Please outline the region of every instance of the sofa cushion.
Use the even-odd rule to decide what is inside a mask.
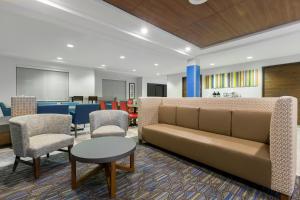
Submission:
[[[162,123],[176,125],[176,106],[166,105],[161,105],[163,106],[159,106],[158,119],[159,123]]]
[[[269,144],[269,135],[270,129],[271,113],[269,112],[256,111],[238,110],[233,110],[232,113],[232,136],[235,137],[264,143]]]
[[[171,125],[161,124],[152,125],[144,126],[142,130],[142,138],[147,142],[151,143],[160,147],[187,157],[206,164],[213,167],[240,177],[269,188],[271,184],[271,164],[269,150],[269,145],[257,142],[236,138],[219,134],[215,134],[208,132]]]
[[[220,109],[208,109],[200,108],[199,117],[199,129],[205,131],[221,134],[230,136],[231,134],[231,112],[230,110]]]
[[[177,107],[176,122],[177,125],[180,126],[188,128],[197,129],[198,129],[199,107]]]
[[[68,146],[73,145],[74,141],[74,137],[69,135],[63,134],[40,134],[42,135],[37,135],[30,137],[29,138],[29,147],[27,152],[27,156],[36,158],[46,154]]]
[[[120,136],[125,137],[126,133],[123,129],[118,126],[114,125],[105,125],[107,126],[102,126],[94,130],[92,134],[91,135],[92,138],[108,136]]]

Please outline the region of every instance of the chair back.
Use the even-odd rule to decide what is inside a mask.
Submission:
[[[2,110],[3,116],[11,116],[11,109],[5,106],[6,105],[2,102],[0,102],[0,109]]]
[[[28,96],[14,96],[16,97],[11,97],[11,111],[12,117],[25,115],[36,114],[37,112],[37,106],[36,97]]]
[[[89,96],[88,98],[88,102],[92,101],[90,102],[95,103],[93,102],[97,103],[98,99],[98,97],[96,96]]]
[[[127,103],[128,105],[132,105],[133,103],[133,99],[128,99]]]
[[[75,124],[84,124],[89,123],[89,114],[94,111],[99,110],[99,108],[98,104],[78,104],[80,105],[76,105],[75,112],[72,122]]]
[[[121,103],[120,101],[120,110],[122,110],[128,112],[127,106],[127,102],[126,101],[122,101]]]
[[[50,113],[55,114],[69,114],[69,106],[67,105],[62,105],[58,104],[56,105],[41,105],[37,107],[37,113],[40,114]]]
[[[106,102],[104,101],[100,101],[100,109],[102,110],[106,110]]]
[[[72,102],[77,101],[81,101],[83,104],[83,96],[73,96],[72,98]]]
[[[118,110],[118,106],[116,101],[114,101],[110,104],[112,104],[112,110]]]

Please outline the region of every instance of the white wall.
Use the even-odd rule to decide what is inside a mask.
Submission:
[[[167,78],[167,87],[168,97],[182,97],[182,79],[185,75],[185,73],[178,73],[180,74],[176,74],[168,75]]]
[[[0,100],[9,105],[10,105],[10,100],[11,96],[16,96],[16,67],[26,67],[42,69],[57,70],[62,71],[69,72],[69,96],[77,96],[75,95],[84,96],[89,96],[95,94],[95,70],[90,68],[85,68],[74,66],[68,66],[60,63],[54,64],[45,62],[29,60],[29,59],[16,58],[12,57],[0,56]]]
[[[127,74],[113,72],[101,70],[96,70],[95,73],[95,94],[98,96],[102,97],[102,80],[105,79],[114,80],[118,80],[125,81],[126,83],[126,97],[128,100],[129,96],[129,83],[135,83],[135,97],[137,98],[138,89],[137,82],[137,78],[138,77]]]
[[[207,70],[203,70],[201,74],[202,74],[202,80],[203,82],[205,80],[205,76],[207,75],[223,73],[240,71],[244,70],[253,69],[258,69],[258,86],[256,87],[248,87],[230,88],[210,89],[202,89],[202,96],[205,97],[212,97],[212,93],[215,91],[220,92],[221,96],[224,93],[228,93],[235,92],[241,95],[241,97],[261,97],[262,95],[262,69],[261,65],[259,66],[255,65],[241,64],[242,65],[231,66],[218,68]],[[203,87],[204,86],[202,81],[202,86]]]

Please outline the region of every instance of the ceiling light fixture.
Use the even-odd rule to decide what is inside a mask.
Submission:
[[[132,69],[133,72],[136,72],[136,69]]]
[[[121,54],[120,59],[125,59],[126,57],[122,55]]]
[[[189,0],[190,3],[194,5],[199,5],[204,3],[208,1],[206,0]]]
[[[160,64],[156,63],[155,62],[154,66],[158,66]]]
[[[74,48],[74,45],[72,44],[67,44],[67,47],[70,48]]]
[[[214,63],[210,63],[211,66],[215,66],[215,64]]]
[[[191,47],[185,47],[185,51],[187,52],[191,51]]]
[[[148,33],[148,29],[146,27],[142,27],[144,28],[140,28],[142,29],[140,30],[143,35],[144,33],[144,35]]]
[[[106,67],[106,65],[104,64],[102,64],[101,67]]]
[[[55,59],[59,60],[63,60],[63,58],[62,57],[58,57]]]
[[[252,56],[248,56],[247,59],[249,60],[254,58]]]

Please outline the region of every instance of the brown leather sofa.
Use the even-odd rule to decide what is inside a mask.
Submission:
[[[209,106],[198,106],[194,103],[191,105],[166,104],[160,103],[157,108],[157,117],[156,121],[148,112],[143,113],[143,107],[146,111],[150,106],[153,110],[153,102],[146,100],[141,107],[142,116],[145,114],[145,118],[141,120],[140,138],[144,141],[213,167],[245,179],[262,186],[273,189],[282,193],[280,189],[275,188],[276,183],[274,181],[276,176],[275,171],[276,163],[271,161],[270,148],[270,131],[272,115],[274,107],[276,108],[276,100],[272,98],[270,105],[274,106],[265,110],[261,109],[246,109],[224,108]],[[284,199],[291,195],[290,191],[281,196]],[[286,125],[291,124],[287,120]],[[159,101],[156,98],[152,101]],[[289,177],[288,181],[293,181]],[[274,135],[276,130],[273,128]],[[292,108],[295,104],[294,98],[294,100]],[[280,115],[283,113],[274,113]]]

